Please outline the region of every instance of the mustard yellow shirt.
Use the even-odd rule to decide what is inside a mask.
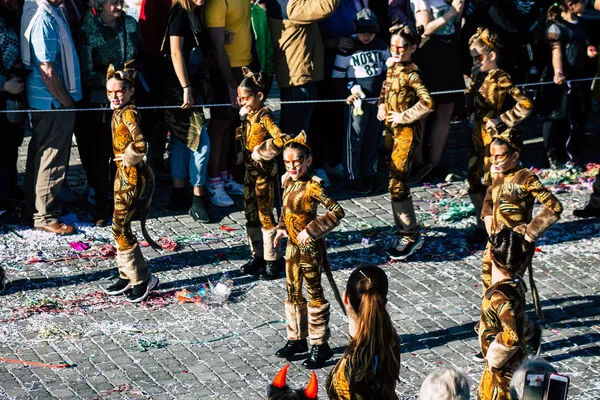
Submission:
[[[225,44],[224,48],[230,62],[232,68],[247,66],[250,64],[252,58],[251,51],[252,38],[251,37],[251,5],[249,0],[207,0],[205,7],[205,23],[208,28],[216,28],[223,27],[227,30],[236,33],[231,44]]]

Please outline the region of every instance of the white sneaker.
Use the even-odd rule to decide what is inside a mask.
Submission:
[[[88,190],[88,192],[87,201],[91,204],[96,205],[95,196],[95,189],[90,187]]]
[[[228,207],[234,205],[234,202],[225,190],[224,185],[222,181],[219,181],[215,183],[207,183],[207,191],[211,199],[212,204],[219,207]]]
[[[244,189],[243,185],[234,181],[230,173],[228,180],[224,180],[223,183],[225,191],[230,195],[243,195],[244,191]]]
[[[315,169],[314,171],[315,175],[323,180],[323,185],[325,188],[330,187],[331,183],[329,178],[327,175],[326,171],[322,169]]]

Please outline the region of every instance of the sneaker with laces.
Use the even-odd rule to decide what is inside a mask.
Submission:
[[[222,181],[220,181],[213,183],[207,183],[207,191],[210,197],[212,204],[219,207],[228,207],[234,205],[234,202],[225,190],[224,185]]]
[[[397,245],[388,250],[387,253],[392,260],[404,260],[407,258],[423,246],[423,239],[419,234],[414,242],[407,238],[403,237],[399,240]]]
[[[126,300],[132,303],[137,303],[142,301],[146,299],[149,294],[159,283],[159,279],[156,276],[152,275],[148,281],[138,285],[133,286],[131,293],[126,298]]]
[[[323,169],[315,169],[314,172],[314,174],[318,177],[323,180],[323,185],[325,188],[330,187],[331,183],[331,182],[325,170]]]
[[[225,191],[230,195],[243,195],[244,191],[243,192],[244,188],[243,185],[233,180],[233,178],[231,174],[230,174],[228,180],[223,180],[223,183]]]

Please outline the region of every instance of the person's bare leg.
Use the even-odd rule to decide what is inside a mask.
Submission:
[[[437,166],[441,161],[441,156],[446,143],[453,111],[454,103],[448,103],[436,105],[435,111],[430,116],[428,121],[430,138],[430,145],[428,161],[430,165]]]

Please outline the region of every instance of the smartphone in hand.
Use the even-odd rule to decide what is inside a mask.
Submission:
[[[546,389],[547,375],[543,373],[527,372],[525,380],[523,395],[523,400],[544,400],[545,398]]]
[[[569,383],[569,378],[568,376],[552,373],[548,375],[548,382],[546,394],[543,400],[566,400],[568,391]]]

